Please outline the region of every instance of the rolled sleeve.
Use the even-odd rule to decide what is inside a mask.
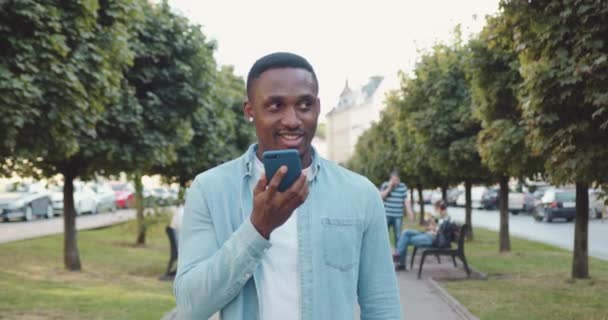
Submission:
[[[180,312],[187,314],[194,318],[209,318],[232,300],[241,290],[253,274],[265,250],[271,246],[270,242],[261,236],[247,218],[235,231],[227,241],[219,246],[211,213],[209,209],[201,182],[197,178],[189,190],[187,196],[179,245],[179,258],[178,269],[174,285],[174,291]]]

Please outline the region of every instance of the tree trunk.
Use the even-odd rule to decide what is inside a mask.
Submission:
[[[74,190],[73,181],[75,177],[73,174],[68,173],[64,173],[63,201],[64,205],[63,210],[64,234],[64,265],[67,270],[76,271],[81,271],[81,265],[77,241],[76,218],[76,213],[73,194],[74,194]]]
[[[465,180],[465,222],[469,227],[469,229],[467,233],[467,240],[471,241],[474,239],[472,223],[472,213],[471,192],[472,184],[469,180]]]
[[[448,187],[446,186],[442,186],[441,189],[442,194],[442,198],[443,202],[447,205],[447,191]]]
[[[141,246],[145,245],[146,239],[146,230],[144,213],[143,198],[143,191],[142,178],[140,173],[136,173],[134,176],[135,194],[135,202],[137,222],[137,232],[136,245]]]
[[[576,182],[576,210],[575,225],[574,246],[572,270],[572,279],[581,279],[589,277],[588,266],[588,228],[589,208],[588,187],[588,183],[584,182]]]
[[[424,200],[423,195],[422,186],[419,185],[417,188],[418,192],[419,200],[420,211],[419,224],[422,225],[425,223],[425,219],[424,218],[425,214],[424,209]]]
[[[412,210],[414,210],[415,206],[415,200],[414,202],[415,194],[415,189],[412,189],[410,192],[410,202]]]
[[[500,185],[499,196],[500,220],[499,245],[499,252],[509,252],[511,248],[510,245],[509,224],[508,198],[509,194],[508,177],[504,176],[500,178],[499,185]]]

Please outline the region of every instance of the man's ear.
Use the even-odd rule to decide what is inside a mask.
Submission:
[[[243,104],[243,109],[244,115],[246,119],[252,118],[254,117],[253,106],[247,99]]]

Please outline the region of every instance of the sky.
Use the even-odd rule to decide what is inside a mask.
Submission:
[[[310,0],[306,1],[276,0],[236,1],[168,0],[173,9],[189,18],[191,22],[201,25],[204,34],[217,42],[216,60],[221,64],[234,66],[236,74],[244,78],[252,64],[263,55],[277,51],[288,51],[302,55],[314,66],[319,82],[322,115],[319,120],[324,123],[325,113],[335,106],[347,78],[352,88],[363,85],[370,76],[378,75],[393,76],[400,70],[411,72],[422,50],[427,49],[439,42],[449,43],[453,38],[453,30],[457,24],[461,24],[464,35],[478,32],[484,25],[486,15],[497,13],[499,0],[429,0],[423,1],[402,0],[348,1]]]

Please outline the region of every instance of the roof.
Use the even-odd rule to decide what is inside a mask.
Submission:
[[[371,101],[372,101],[385,77],[381,76],[373,76],[369,78],[367,83],[356,90],[352,90],[349,85],[348,80],[346,80],[345,86],[340,95],[340,98],[337,105],[326,114],[329,115],[335,112],[351,108],[357,106],[363,105]]]

